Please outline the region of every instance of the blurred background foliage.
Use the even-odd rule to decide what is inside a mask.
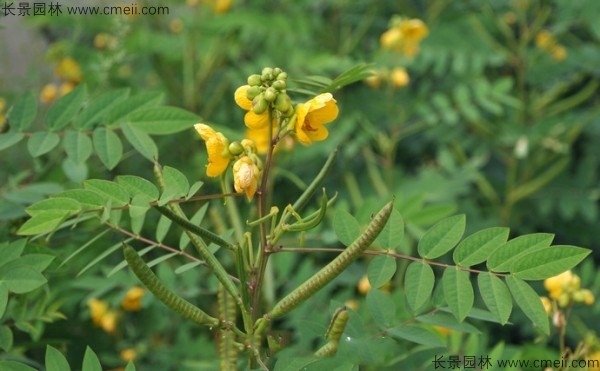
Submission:
[[[362,224],[368,221],[370,206],[395,195],[408,229],[400,250],[410,254],[418,237],[436,221],[455,212],[467,213],[469,232],[490,226],[510,226],[512,233],[555,232],[555,241],[592,248],[596,263],[600,257],[597,237],[599,184],[600,101],[600,2],[591,0],[395,1],[304,0],[292,1],[188,0],[186,4],[170,1],[150,5],[169,6],[168,16],[30,16],[19,20],[46,45],[44,60],[28,60],[26,75],[18,76],[2,70],[0,119],[1,131],[8,131],[9,106],[27,91],[37,96],[41,118],[56,99],[84,82],[91,98],[122,88],[130,88],[131,94],[154,93],[163,103],[189,110],[234,137],[244,135],[243,112],[233,102],[233,92],[251,74],[267,66],[279,66],[288,72],[290,91],[303,100],[302,93],[320,90],[324,76],[332,79],[355,65],[367,64],[372,76],[334,92],[342,114],[330,127],[329,140],[292,152],[281,151],[276,164],[275,198],[281,205],[293,199],[318,170],[327,154],[339,146],[341,154],[325,186],[342,194],[336,208],[350,210]],[[126,270],[112,271],[123,260],[114,253],[85,270],[109,246],[120,243],[122,235],[82,222],[76,234],[62,229],[51,240],[37,239],[25,249],[56,257],[39,271],[51,282],[31,292],[12,294],[0,328],[0,345],[10,357],[37,365],[47,344],[68,351],[73,360],[82,359],[86,344],[95,349],[106,366],[115,368],[134,358],[141,369],[216,369],[216,352],[210,336],[171,314],[149,295],[141,295],[140,307],[128,308],[122,302],[137,281]],[[380,369],[400,363],[417,367],[441,351],[400,341],[367,339],[362,329],[369,325],[364,296],[357,284],[368,262],[366,258],[317,295],[322,309],[305,305],[289,317],[275,340],[291,346],[280,354],[308,354],[326,329],[330,312],[348,301],[356,307],[340,357]],[[151,179],[151,165],[128,147],[120,163],[108,171],[95,156],[82,164],[69,163],[59,149],[34,158],[22,143],[3,151],[0,161],[0,238],[17,244],[14,232],[23,223],[26,205],[81,183],[86,178],[110,179],[119,174],[135,174]],[[539,358],[539,352],[557,355],[557,338],[539,339],[525,326],[482,325],[477,329],[457,324],[457,328],[440,334],[449,347],[448,354],[492,354],[505,358]],[[204,178],[205,155],[197,136],[187,131],[155,138],[163,164],[177,167],[193,181]],[[185,296],[206,304],[217,285],[202,268],[180,269],[185,262],[175,257],[158,266],[158,275]],[[285,281],[276,291],[284,293],[328,260],[326,256],[277,254],[273,265],[275,282]],[[592,349],[600,349],[594,335],[600,328],[591,319],[600,312],[599,305],[575,311],[577,318],[568,335],[573,347],[583,340]],[[148,218],[141,233],[173,247],[187,242],[157,218]],[[417,27],[412,44],[398,44],[390,30],[406,19],[421,19],[424,28]],[[600,283],[594,258],[581,268],[582,282],[598,296]],[[327,222],[316,233],[307,236],[306,246],[331,245],[337,238]],[[399,318],[411,318],[399,293],[403,283],[396,280],[389,285]],[[204,221],[218,229],[223,223],[218,203],[213,203]],[[107,307],[94,314],[88,300],[98,298]],[[208,181],[203,192],[218,192],[218,185]],[[202,211],[201,204],[185,206],[191,212]],[[38,118],[31,128],[42,127]]]

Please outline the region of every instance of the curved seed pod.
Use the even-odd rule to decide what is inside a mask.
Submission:
[[[323,194],[321,202],[321,206],[316,215],[311,218],[306,218],[304,221],[295,223],[284,227],[284,230],[289,231],[305,231],[313,228],[317,226],[322,220],[326,213],[328,204],[327,196],[324,188],[323,190]]]
[[[337,353],[339,343],[330,341],[331,342],[328,342],[320,348],[315,352],[315,356],[322,357],[326,357],[335,355],[335,353]]]
[[[332,341],[339,342],[347,323],[349,318],[349,314],[346,307],[341,307],[336,310],[330,324],[328,329],[326,335],[325,334],[327,340]]]
[[[141,282],[161,301],[167,306],[179,314],[183,317],[201,325],[218,326],[219,320],[206,313],[186,300],[182,298],[165,286],[146,264],[133,248],[125,244],[123,250],[126,261]]]
[[[393,208],[393,199],[383,207],[371,221],[364,232],[338,256],[314,275],[278,302],[272,310],[263,317],[268,321],[285,314],[313,295],[342,272],[358,257],[366,250],[379,234],[384,227],[390,215]]]
[[[230,371],[237,370],[237,357],[238,355],[235,342],[235,334],[227,328],[219,330],[219,344],[218,348],[220,360],[220,369],[224,371]],[[217,299],[219,312],[219,316],[222,322],[227,323],[234,323],[236,318],[236,305],[222,285],[219,283],[217,293]]]
[[[234,251],[236,250],[236,246],[226,241],[219,236],[212,232],[199,226],[195,225],[191,223],[186,219],[179,216],[175,213],[166,207],[162,206],[154,206],[159,212],[186,230],[195,234],[203,238],[220,246],[228,249]]]

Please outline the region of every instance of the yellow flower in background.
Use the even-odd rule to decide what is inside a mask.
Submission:
[[[172,33],[181,33],[184,27],[184,25],[183,21],[179,18],[174,18],[169,24],[169,28]]]
[[[544,281],[544,286],[548,291],[552,299],[559,300],[561,294],[571,288],[575,290],[579,289],[579,278],[575,275],[569,270],[556,276],[548,278]]]
[[[540,298],[547,314],[549,316],[553,313],[552,301],[547,297],[544,296]]]
[[[439,333],[444,336],[446,336],[450,335],[453,331],[453,330],[446,327],[435,325],[437,326],[433,326],[434,330],[435,330]]]
[[[244,122],[249,129],[261,129],[267,126],[270,122],[270,113],[268,109],[260,114],[256,114],[252,109],[252,101],[247,98],[247,92],[251,85],[244,85],[237,88],[234,94],[234,99],[237,105],[248,112],[246,114],[244,118]]]
[[[96,35],[95,36],[93,42],[94,47],[98,49],[103,49],[107,47],[109,40],[110,36],[106,33],[100,33]]]
[[[589,356],[589,358],[587,358],[588,362],[588,371],[600,371],[600,351],[596,351]]]
[[[124,299],[122,300],[121,305],[126,311],[137,311],[141,310],[141,303],[142,299],[146,292],[144,288],[136,286],[130,289],[126,294]]]
[[[421,40],[427,36],[429,31],[424,22],[418,19],[409,19],[397,18],[392,20],[392,27],[383,33],[380,38],[380,42],[383,49],[399,52],[410,58],[414,57],[418,53]]]
[[[205,142],[208,154],[208,162],[206,170],[207,177],[218,177],[226,170],[229,165],[231,158],[228,150],[229,140],[221,133],[216,131],[209,126],[204,124],[199,123],[194,125],[195,130],[197,131]]]
[[[87,302],[88,307],[90,310],[92,322],[97,326],[101,326],[102,319],[108,311],[108,305],[103,301],[93,298]]]
[[[225,13],[231,8],[233,1],[231,0],[204,0],[204,3],[212,8],[213,12],[217,14],[221,14]]]
[[[328,131],[324,125],[336,119],[339,112],[336,101],[330,93],[323,93],[303,104],[299,104],[296,109],[297,120],[295,124],[295,130],[298,140],[302,143],[307,145],[315,141],[322,141],[328,137]]]
[[[554,45],[555,45],[556,42],[554,37],[550,32],[546,30],[541,30],[535,37],[535,43],[538,48],[542,49],[546,49]]]
[[[68,82],[63,82],[60,87],[60,96],[63,96],[67,94],[73,90],[76,86],[76,84],[72,82],[70,82],[66,81]]]
[[[367,276],[365,274],[359,281],[357,285],[358,292],[363,295],[365,295],[370,291],[372,287],[369,280]]]
[[[55,70],[55,75],[58,77],[70,82],[76,83],[80,83],[82,79],[82,73],[79,65],[72,57],[67,57],[60,60]]]
[[[424,22],[418,19],[409,19],[399,24],[399,27],[402,33],[404,39],[408,42],[419,42],[428,35],[429,31],[427,27]]]
[[[110,310],[109,311],[105,313],[101,319],[100,326],[106,333],[110,334],[114,334],[116,330],[116,328],[118,316],[117,312]]]
[[[257,190],[260,176],[260,170],[253,160],[248,156],[243,156],[233,164],[234,185],[236,192],[241,193],[242,191],[250,202],[252,200]]]
[[[559,62],[564,60],[566,59],[568,55],[567,50],[564,46],[560,45],[555,45],[549,49],[549,52],[553,59]]]
[[[403,37],[401,30],[397,27],[393,27],[384,32],[381,36],[380,39],[381,46],[385,49],[392,50],[400,51],[401,50],[396,50],[401,43],[402,43]]]
[[[120,357],[124,362],[128,362],[133,361],[136,359],[137,355],[136,351],[132,348],[127,348],[120,351]]]
[[[408,85],[410,81],[410,78],[405,68],[396,67],[391,71],[390,78],[392,85],[396,88],[400,88],[404,87]]]
[[[6,106],[6,102],[4,98],[0,98],[0,130],[3,126],[5,121],[4,113],[4,110]]]
[[[44,104],[49,104],[53,102],[57,99],[59,95],[59,91],[57,86],[54,84],[46,84],[42,89],[40,93],[40,101]]]

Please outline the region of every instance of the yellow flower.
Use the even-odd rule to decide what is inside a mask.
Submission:
[[[381,71],[378,71],[374,70],[376,71],[371,71],[372,75],[364,79],[364,82],[372,88],[377,89],[381,87],[383,74]]]
[[[564,46],[560,45],[553,45],[549,50],[550,53],[553,59],[560,62],[566,59],[568,54],[566,49]]]
[[[4,98],[0,98],[0,112],[4,111],[4,110],[6,106],[6,102]]]
[[[547,49],[554,45],[555,41],[554,37],[550,32],[546,30],[541,30],[535,37],[535,43],[538,48],[543,49]]]
[[[54,84],[46,84],[42,89],[40,93],[40,101],[44,104],[49,104],[53,102],[57,99],[59,93],[58,91],[58,87]]]
[[[207,125],[199,123],[194,125],[195,130],[197,131],[205,142],[208,154],[208,164],[206,170],[207,177],[218,177],[226,170],[230,162],[230,155],[228,149],[229,142],[222,133],[217,132]]]
[[[429,32],[427,27],[424,22],[418,19],[411,19],[400,23],[399,27],[403,36],[406,41],[411,42],[420,42],[423,38],[427,36]]]
[[[102,319],[108,311],[108,305],[103,301],[93,298],[88,301],[87,304],[90,310],[92,322],[97,326],[101,326],[102,322]]]
[[[360,301],[352,299],[345,301],[344,306],[354,311],[357,311],[360,305]]]
[[[552,304],[551,300],[547,297],[544,296],[540,298],[547,314],[549,316],[552,314],[553,310]]]
[[[394,68],[391,73],[390,78],[393,86],[397,88],[401,88],[406,86],[410,83],[410,78],[405,68]]]
[[[63,82],[60,87],[60,96],[63,96],[67,94],[73,90],[76,86],[76,84],[72,82],[66,81],[68,82]]]
[[[600,371],[600,351],[596,351],[589,356],[588,361],[588,371]]]
[[[580,278],[569,270],[556,276],[548,278],[544,281],[544,286],[548,291],[551,298],[558,301],[561,306],[568,300],[573,292],[579,290],[580,286]]]
[[[174,19],[169,23],[169,28],[172,33],[179,33],[183,30],[184,26],[184,24],[182,20],[178,18]]]
[[[120,357],[123,361],[128,362],[133,361],[135,360],[137,355],[136,351],[132,348],[125,348],[127,349],[123,349],[120,353]]]
[[[102,316],[100,326],[106,333],[110,334],[112,334],[115,332],[117,323],[118,316],[116,312],[111,310]]]
[[[244,110],[248,111],[244,117],[244,121],[247,127],[251,129],[260,129],[266,127],[270,122],[270,115],[269,108],[260,114],[256,114],[252,109],[252,101],[247,98],[247,91],[250,87],[250,85],[244,85],[237,88],[234,94],[234,99],[237,104]]]
[[[439,333],[444,336],[447,336],[452,333],[453,330],[446,327],[440,326],[433,326],[434,329]]]
[[[141,310],[141,301],[146,292],[146,289],[136,286],[130,289],[126,294],[124,299],[122,300],[121,305],[126,311],[137,311]]]
[[[393,21],[394,25],[380,36],[380,41],[382,48],[402,53],[409,58],[415,56],[419,50],[419,44],[422,39],[428,35],[429,31],[424,22],[418,19],[410,19],[406,20]]]
[[[251,201],[256,193],[260,176],[260,171],[258,167],[249,156],[243,156],[233,164],[234,186],[236,192],[245,192],[248,201]]]
[[[366,295],[371,289],[372,288],[369,280],[367,276],[365,274],[359,281],[357,285],[358,292],[363,295]]]
[[[55,70],[56,76],[64,79],[71,82],[77,83],[81,82],[82,78],[82,73],[79,65],[72,57],[67,57],[60,60]]]
[[[403,37],[402,31],[398,27],[394,27],[389,29],[382,34],[380,38],[381,47],[385,49],[399,51],[398,46],[402,43]]]
[[[100,33],[96,35],[95,35],[93,43],[94,47],[98,49],[103,49],[107,47],[109,40],[110,36],[106,33]]]
[[[215,14],[221,14],[225,13],[231,8],[232,4],[232,0],[205,0],[205,3],[211,7]]]
[[[328,131],[323,125],[330,122],[337,118],[339,111],[336,101],[330,93],[323,93],[303,104],[299,104],[296,109],[297,119],[295,126],[296,135],[299,141],[304,144],[310,144],[314,141],[322,141],[328,137]]]

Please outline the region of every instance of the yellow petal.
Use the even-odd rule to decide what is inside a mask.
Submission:
[[[336,102],[333,98],[330,93],[326,93],[320,95],[315,98],[311,108],[306,116],[311,123],[311,124],[320,125],[331,122],[337,118],[339,111]]]
[[[244,120],[247,127],[251,129],[261,129],[267,126],[270,122],[270,116],[268,110],[261,114],[256,114],[251,110],[246,113]]]
[[[318,126],[314,131],[310,131],[307,133],[311,140],[314,141],[321,141],[325,140],[328,136],[328,130],[323,126]]]
[[[252,101],[247,98],[247,90],[251,87],[248,85],[244,85],[242,86],[241,86],[235,91],[234,96],[235,101],[238,105],[239,106],[245,110],[249,111],[252,107]]]
[[[228,141],[221,133],[217,132],[209,126],[204,124],[200,124],[193,125],[197,131],[205,142],[208,155],[208,162],[206,170],[207,177],[218,177],[226,170],[229,164],[230,160],[229,156],[225,155],[228,153]]]

